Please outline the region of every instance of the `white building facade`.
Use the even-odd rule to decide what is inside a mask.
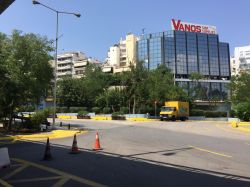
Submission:
[[[236,75],[243,71],[250,70],[250,45],[246,46],[238,47],[236,47],[234,51],[234,56],[232,59],[231,57],[232,74],[232,75]]]
[[[58,55],[57,58],[57,79],[63,78],[65,76],[76,78],[80,78],[84,76],[86,66],[90,63],[92,64],[101,65],[101,62],[97,60],[90,58],[87,57],[84,53],[76,51],[72,51],[74,52],[66,52]],[[54,64],[51,65],[54,66]]]
[[[136,43],[138,39],[134,34],[130,33],[129,32],[126,36],[125,40],[121,39],[119,43],[114,45],[115,46],[110,47],[106,61],[105,65],[103,66],[103,70],[104,72],[108,72],[113,71],[113,73],[118,73],[124,71],[128,71],[130,70],[129,66],[131,65],[135,65],[137,56]]]

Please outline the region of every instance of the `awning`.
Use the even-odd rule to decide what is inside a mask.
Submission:
[[[1,14],[16,0],[0,0],[0,14]]]

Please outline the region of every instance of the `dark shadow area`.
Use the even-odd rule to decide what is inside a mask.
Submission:
[[[8,144],[9,152],[11,158],[17,158],[27,160],[42,165],[60,170],[104,185],[124,187],[140,186],[176,186],[209,187],[214,186],[239,187],[243,186],[250,187],[250,178],[234,175],[189,167],[145,159],[134,157],[137,155],[125,155],[115,154],[103,151],[96,152],[86,149],[81,149],[81,153],[73,155],[72,154],[68,154],[71,147],[59,145],[51,144],[51,153],[54,160],[48,161],[42,161],[44,154],[45,146],[43,143],[27,142],[16,144]],[[69,180],[64,186],[83,186],[85,185],[80,184],[75,181]],[[164,150],[158,152],[163,152],[169,156],[180,150]],[[36,170],[28,174],[23,171],[23,174],[32,176],[33,175],[37,177]],[[22,173],[19,173],[18,176],[12,176],[16,179],[22,177]],[[0,177],[3,178],[5,172],[0,172]],[[38,187],[37,183],[34,183],[34,186]],[[190,148],[182,148],[184,150]],[[25,182],[21,184],[25,186]]]
[[[170,152],[168,153],[164,153],[163,155],[167,156],[171,156],[177,154],[174,152]]]
[[[185,148],[181,148],[168,150],[155,151],[151,152],[142,153],[130,155],[126,155],[125,157],[130,157],[144,155],[156,153],[164,153],[163,155],[169,156],[170,155],[176,154],[178,152],[189,150],[194,148],[190,147],[183,147]],[[164,152],[168,152],[171,151],[171,153],[166,153]]]

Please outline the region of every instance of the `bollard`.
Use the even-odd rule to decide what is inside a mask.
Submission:
[[[70,130],[70,124],[68,124],[68,130]]]
[[[60,127],[62,127],[62,122],[60,122]]]
[[[231,124],[233,128],[237,128],[238,127],[238,123],[235,121],[234,120]]]

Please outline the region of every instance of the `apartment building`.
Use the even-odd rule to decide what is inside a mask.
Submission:
[[[89,63],[92,64],[101,65],[101,62],[97,60],[90,57],[87,57],[84,53],[76,51],[72,51],[74,52],[66,52],[58,55],[57,58],[57,80],[66,76],[76,78],[80,78],[84,76],[85,69],[86,67]],[[52,61],[52,67],[54,67],[54,61]]]
[[[231,65],[232,75],[236,75],[243,71],[245,71],[250,70],[250,45],[246,46],[238,47],[236,47],[234,51],[234,57],[231,58]]]
[[[120,39],[119,43],[114,45],[109,49],[108,54],[106,61],[106,62],[103,67],[103,71],[105,72],[109,72],[118,73],[124,71],[128,71],[130,70],[129,66],[131,65],[135,65],[136,63],[137,53],[136,46],[137,38],[134,34],[130,33],[128,33],[125,39]]]

